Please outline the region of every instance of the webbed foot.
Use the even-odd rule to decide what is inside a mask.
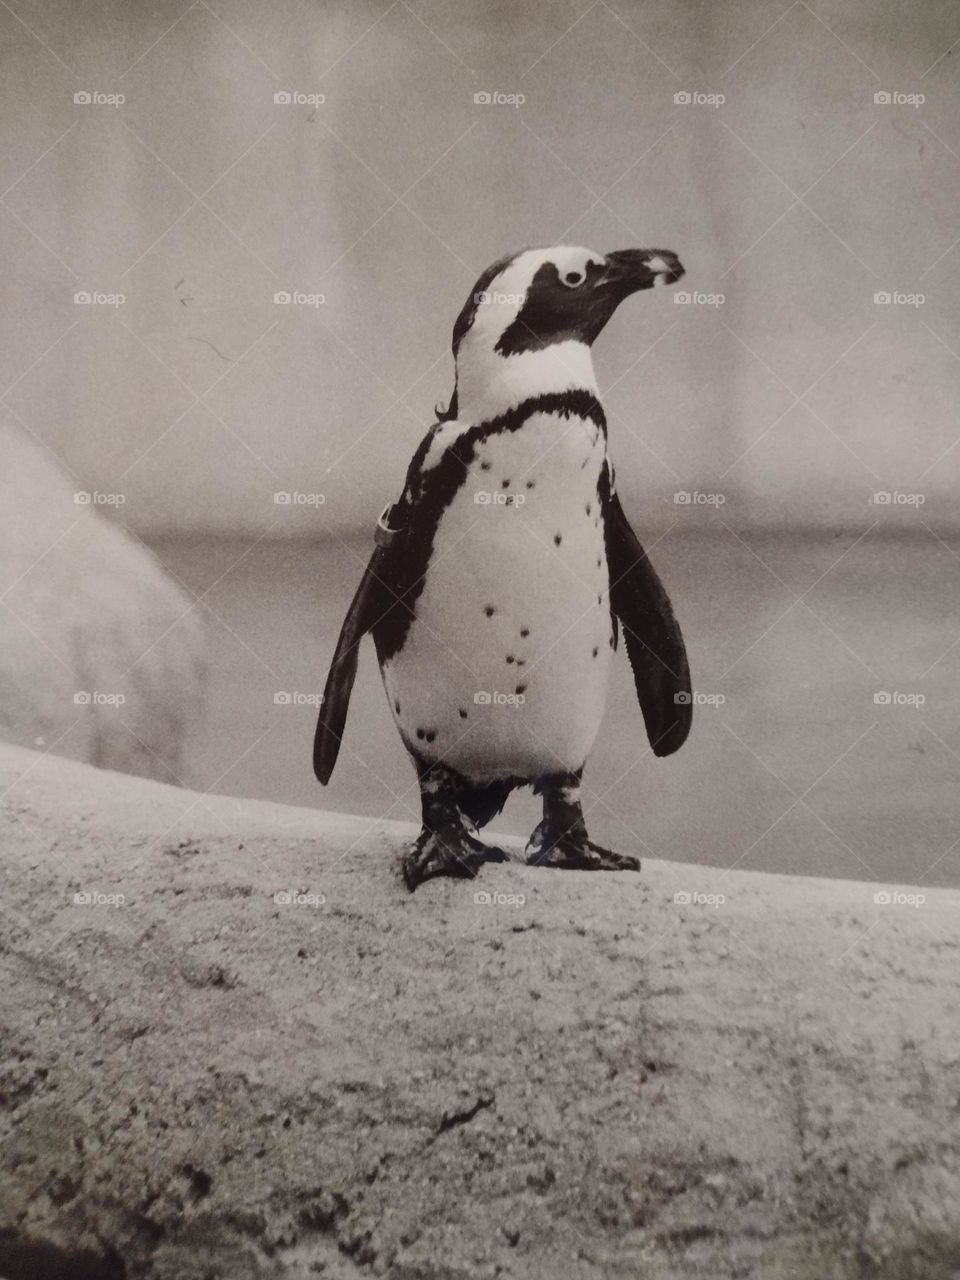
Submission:
[[[401,865],[404,882],[411,892],[428,879],[440,876],[471,879],[475,877],[480,866],[487,862],[501,862],[509,860],[503,850],[483,843],[458,826],[452,826],[440,832],[423,829],[414,845],[404,854]]]
[[[640,859],[630,855],[620,854],[598,845],[588,839],[585,834],[574,832],[565,833],[551,843],[548,835],[542,832],[540,823],[526,847],[526,861],[530,865],[562,869],[610,871],[639,871],[641,867]]]

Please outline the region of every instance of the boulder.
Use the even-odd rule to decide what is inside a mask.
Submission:
[[[170,1280],[388,1276],[401,1280],[638,1280],[734,1280],[946,1280],[960,1269],[959,914],[956,893],[648,862],[639,875],[549,871],[511,863],[486,866],[475,881],[430,881],[410,896],[398,877],[398,854],[411,829],[342,815],[200,795],[3,745],[0,749],[3,849],[0,908],[0,1274],[8,1279]]]
[[[183,745],[202,708],[203,630],[190,597],[169,578],[151,552],[99,512],[117,505],[124,495],[89,493],[70,481],[52,456],[17,427],[0,425],[0,445],[4,460],[0,473],[0,738],[26,746],[44,748],[97,765],[176,782],[184,781]]]

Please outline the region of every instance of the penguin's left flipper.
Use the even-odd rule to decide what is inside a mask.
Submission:
[[[324,786],[328,783],[336,763],[344,730],[351,692],[356,674],[360,641],[397,603],[397,594],[390,588],[391,574],[389,548],[378,546],[373,552],[343,623],[326,681],[314,739],[313,764],[315,775]]]
[[[675,753],[688,736],[692,720],[692,698],[690,674],[683,638],[668,595],[625,515],[616,493],[610,493],[604,505],[605,541],[610,579],[610,607],[621,625],[650,744],[657,757]]]

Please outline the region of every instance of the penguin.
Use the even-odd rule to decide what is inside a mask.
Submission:
[[[621,508],[607,451],[607,428],[593,367],[592,345],[620,303],[635,292],[679,281],[685,270],[672,251],[631,249],[602,254],[574,245],[522,251],[495,263],[480,276],[453,326],[455,379],[452,397],[413,455],[399,499],[384,509],[377,526],[374,551],[345,618],[325,685],[314,742],[314,771],[326,786],[338,757],[362,637],[371,632],[392,716],[419,778],[423,829],[402,857],[401,872],[410,891],[433,876],[474,877],[482,864],[508,856],[477,838],[516,787],[531,786],[543,799],[543,816],[525,848],[528,863],[558,869],[638,871],[639,858],[605,849],[589,839],[581,802],[581,775],[603,717],[611,661],[622,633],[650,746],[660,758],[678,750],[690,732],[693,698],[684,641],[666,592]]]

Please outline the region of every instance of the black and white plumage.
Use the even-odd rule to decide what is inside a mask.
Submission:
[[[404,876],[411,889],[431,874],[474,875],[480,862],[499,855],[470,834],[497,814],[514,786],[531,785],[544,795],[544,817],[528,844],[529,860],[552,866],[591,869],[638,869],[638,859],[601,849],[588,839],[579,798],[580,777],[603,716],[610,661],[622,630],[651,747],[661,757],[679,749],[690,730],[692,697],[684,645],[668,597],[624,514],[611,479],[605,423],[592,365],[591,344],[621,301],[636,291],[680,279],[684,269],[670,251],[630,250],[601,255],[574,246],[524,251],[493,265],[479,280],[453,328],[456,386],[448,409],[419,445],[344,623],[325,688],[315,741],[313,766],[322,784],[328,781],[338,755],[361,638],[371,631],[394,719],[420,776],[424,828],[404,860]]]

